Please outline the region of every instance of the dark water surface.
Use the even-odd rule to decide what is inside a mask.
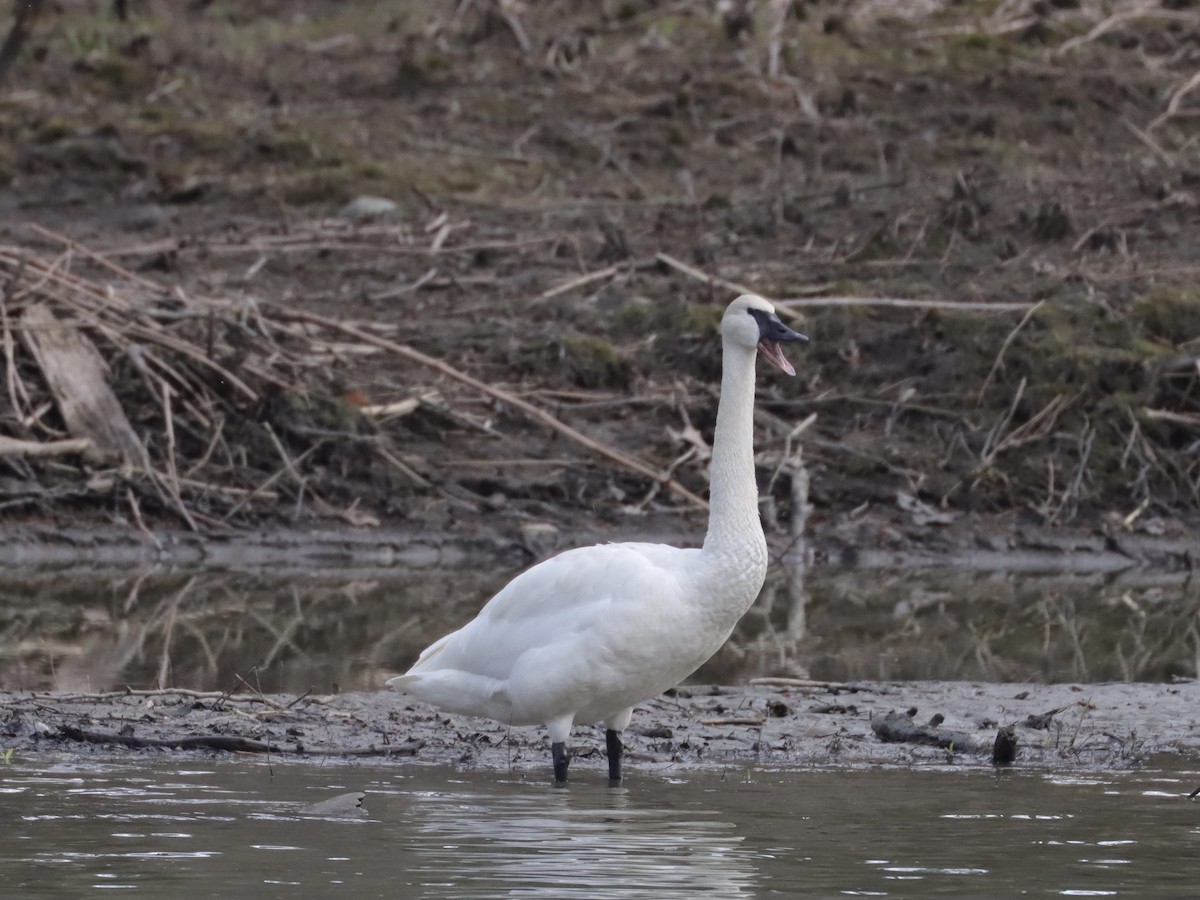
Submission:
[[[388,676],[406,668],[429,642],[466,622],[515,572],[391,568],[357,571],[333,570],[278,575],[224,571],[181,572],[6,571],[0,587],[0,685],[8,689],[104,690],[166,686],[224,690],[239,687],[236,674],[267,691],[299,693],[379,689]],[[1200,582],[1185,574],[1139,571],[1117,574],[971,572],[945,568],[907,571],[816,569],[801,577],[773,568],[763,593],[722,651],[694,677],[701,682],[739,683],[757,675],[786,675],[836,681],[926,679],[1045,682],[1134,680],[1159,681],[1196,676],[1200,654]]]
[[[724,775],[686,774],[676,780],[636,779],[620,790],[580,782],[563,791],[510,776],[471,775],[430,767],[387,768],[189,761],[174,764],[0,766],[0,882],[4,897],[72,897],[124,894],[158,897],[439,897],[922,897],[1107,896],[1149,898],[1194,896],[1200,877],[1200,806],[1185,798],[1200,773],[1165,769],[1082,777],[1039,773],[863,769],[783,772],[730,768]],[[359,819],[305,815],[304,805],[364,789],[367,815]]]

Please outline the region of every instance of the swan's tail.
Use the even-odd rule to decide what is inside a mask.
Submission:
[[[508,722],[512,720],[512,709],[506,683],[493,678],[455,670],[440,670],[432,672],[399,675],[388,680],[386,685],[410,696],[448,711],[466,715],[482,716]]]

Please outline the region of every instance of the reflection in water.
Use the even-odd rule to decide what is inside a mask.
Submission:
[[[228,690],[238,685],[233,672],[263,690],[295,693],[379,688],[388,675],[405,668],[430,641],[464,623],[514,573],[424,569],[294,574],[276,578],[233,572],[169,574],[7,572],[0,590],[0,684],[11,689],[101,690],[165,686]],[[1176,676],[1195,677],[1200,666],[1200,585],[1185,574],[1153,573],[1039,575],[948,570],[816,570],[790,573],[778,568],[771,572],[762,594],[723,649],[695,677],[695,681],[737,683],[758,675],[787,675],[837,681],[869,679],[973,679],[995,681],[1164,681]]]
[[[1200,777],[1195,771],[1142,771],[1066,778],[1044,773],[862,769],[780,773],[742,768],[669,782],[648,778],[619,791],[577,785],[563,792],[543,785],[422,767],[311,767],[229,761],[181,771],[162,765],[33,768],[24,763],[0,767],[0,798],[5,816],[0,858],[4,897],[79,897],[99,889],[164,896],[319,898],[340,897],[469,898],[515,897],[600,898],[923,896],[1124,896],[1146,898],[1194,896],[1200,874],[1194,806],[1185,796]],[[313,817],[305,807],[348,790],[365,790],[369,818]]]
[[[521,793],[497,797],[493,794],[424,795],[415,797],[412,807],[413,845],[421,857],[415,875],[424,888],[441,887],[445,896],[467,899],[509,894],[562,898],[602,898],[644,895],[737,897],[754,895],[754,866],[733,824],[720,820],[716,812],[689,810],[683,815],[669,807],[645,806],[631,801],[627,789],[573,797],[570,791],[525,790]]]

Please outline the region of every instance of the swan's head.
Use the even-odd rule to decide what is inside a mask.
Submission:
[[[782,353],[779,343],[793,341],[808,341],[808,337],[791,329],[782,322],[769,302],[757,295],[745,294],[734,300],[728,307],[722,319],[721,329],[723,340],[748,349],[757,348],[771,363],[789,375],[795,375],[795,370]]]

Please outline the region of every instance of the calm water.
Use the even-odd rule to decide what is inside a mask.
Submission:
[[[503,776],[468,775],[436,768],[312,767],[187,761],[183,766],[0,766],[0,874],[4,897],[67,897],[120,893],[157,897],[545,897],[549,898],[1055,896],[1194,897],[1200,877],[1200,807],[1184,795],[1200,782],[1200,772],[1147,770],[1136,773],[1078,777],[1009,772],[829,770],[800,773],[740,770],[668,780],[638,779],[618,791],[581,782],[564,791]],[[353,790],[365,790],[368,815],[360,819],[306,816],[303,806]]]
[[[387,569],[319,572],[274,577],[237,572],[7,571],[0,585],[0,685],[10,689],[110,690],[124,686],[229,689],[238,685],[234,672],[267,690],[289,692],[378,689],[388,676],[406,668],[429,642],[466,622],[514,572]],[[1196,677],[1200,652],[1200,581],[1186,575],[1140,571],[1117,575],[928,571],[814,570],[801,581],[775,568],[761,596],[724,649],[695,676],[698,681],[737,683],[758,675],[787,675],[841,681],[864,679],[964,679],[998,681],[1165,681],[1175,676]]]

